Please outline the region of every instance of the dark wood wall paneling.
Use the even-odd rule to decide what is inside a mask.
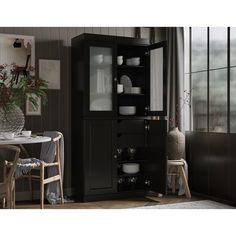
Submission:
[[[46,130],[59,130],[64,134],[65,146],[65,169],[64,184],[65,188],[71,188],[71,128],[70,105],[71,87],[70,54],[71,38],[83,33],[92,33],[112,35],[134,37],[134,27],[0,27],[0,33],[13,34],[28,35],[35,36],[35,59],[36,75],[38,75],[38,68],[39,59],[49,59],[60,60],[61,64],[61,90],[47,90],[48,98],[48,105],[42,108],[42,116],[26,116],[26,120],[25,127],[32,130],[34,132],[40,132]],[[31,153],[36,154],[40,150],[40,145],[27,146]]]
[[[232,204],[236,205],[236,158],[236,134],[209,133],[191,132],[186,132],[186,154],[187,160],[189,164],[189,177],[191,190],[194,192],[206,195],[223,201],[227,201]]]

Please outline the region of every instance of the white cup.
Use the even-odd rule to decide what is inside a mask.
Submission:
[[[13,132],[2,132],[2,135],[4,139],[14,139],[14,135],[15,136]]]
[[[119,94],[123,92],[123,84],[117,84],[117,93]]]
[[[117,56],[117,63],[118,65],[122,65],[123,63],[123,56]]]
[[[26,137],[30,137],[31,136],[31,132],[33,132],[28,130],[23,130],[22,133],[22,135]]]

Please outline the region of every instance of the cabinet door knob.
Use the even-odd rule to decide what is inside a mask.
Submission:
[[[114,155],[114,159],[117,159],[117,155]]]
[[[150,127],[148,123],[146,126],[145,124],[145,128],[148,132],[150,129]]]
[[[117,82],[117,78],[115,76],[114,81],[115,82]]]

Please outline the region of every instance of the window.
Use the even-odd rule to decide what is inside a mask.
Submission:
[[[236,28],[216,27],[193,27],[191,28],[185,28],[185,57],[185,70],[185,90],[190,91],[191,93],[191,111],[187,111],[187,116],[185,113],[185,118],[189,117],[189,118],[185,126],[186,130],[191,130],[201,132],[207,132],[228,133],[226,132],[236,133],[236,98],[234,95],[236,92]]]

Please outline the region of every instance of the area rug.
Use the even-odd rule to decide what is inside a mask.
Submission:
[[[217,202],[209,200],[198,200],[200,201],[195,201],[179,203],[167,204],[151,206],[138,207],[135,209],[235,209],[235,207]]]

